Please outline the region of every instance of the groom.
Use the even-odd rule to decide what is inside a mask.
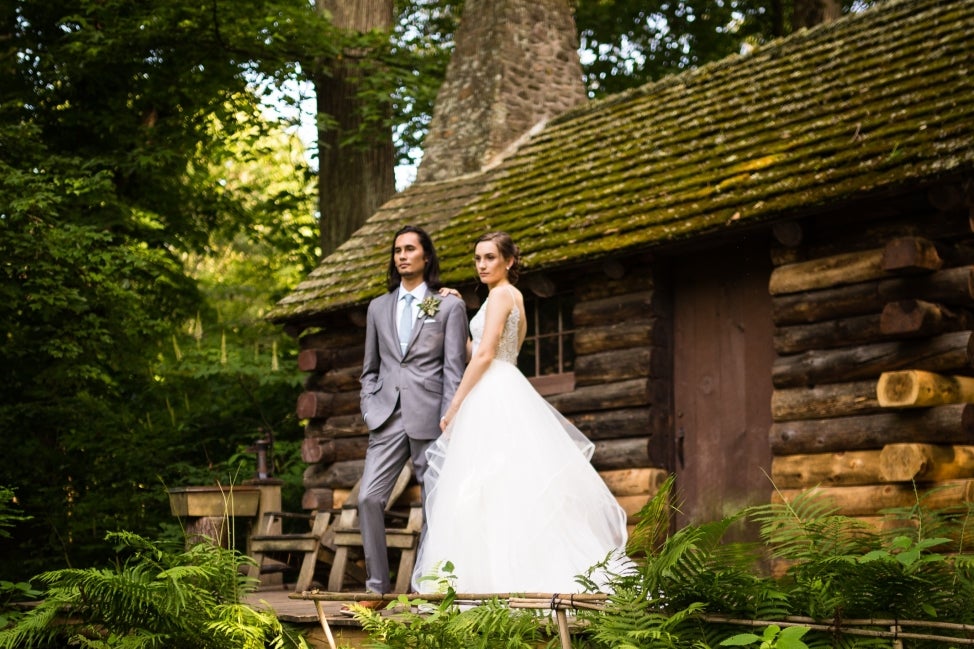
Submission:
[[[465,363],[468,326],[463,301],[451,295],[440,297],[439,264],[430,236],[419,227],[405,226],[395,234],[388,267],[388,293],[373,300],[368,307],[363,372],[361,378],[361,412],[370,433],[358,503],[367,573],[366,590],[381,594],[391,590],[384,522],[384,510],[396,479],[406,461],[411,459],[425,506],[426,450],[440,434],[440,419],[447,409],[461,379]],[[377,608],[381,601],[358,602],[369,608]]]

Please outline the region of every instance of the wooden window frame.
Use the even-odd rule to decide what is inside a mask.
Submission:
[[[529,381],[541,395],[546,396],[574,391],[575,383],[574,370],[565,371],[566,357],[565,337],[575,333],[574,327],[566,325],[563,308],[559,305],[557,319],[556,331],[542,334],[539,322],[540,304],[546,300],[563,300],[573,296],[566,292],[545,298],[533,296],[527,300],[525,306],[533,334],[526,336],[525,343],[533,341],[535,349],[533,375],[525,374]],[[557,339],[557,357],[554,361],[560,372],[541,375],[542,358],[539,353],[542,348],[541,341]],[[575,359],[572,349],[572,363]]]

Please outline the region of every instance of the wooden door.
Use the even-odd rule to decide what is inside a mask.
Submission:
[[[770,297],[767,289],[771,268],[767,241],[761,240],[683,257],[673,266],[674,424],[675,469],[682,514],[677,517],[677,525],[718,519],[747,505],[768,502],[772,488],[769,480],[771,459],[769,439],[772,364],[774,359]]]

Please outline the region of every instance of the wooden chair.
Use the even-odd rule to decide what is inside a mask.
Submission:
[[[310,590],[318,562],[331,564],[328,582],[328,591],[340,592],[347,576],[364,585],[366,578],[366,569],[354,561],[350,561],[350,551],[363,547],[359,528],[357,505],[360,481],[354,485],[340,510],[321,510],[309,513],[265,512],[258,524],[256,531],[249,539],[249,554],[257,565],[248,567],[248,576],[257,577],[274,569],[287,569],[299,560],[298,576],[294,588],[295,593]],[[392,520],[406,520],[405,527],[387,526],[387,547],[402,550],[396,584],[397,592],[407,592],[418,545],[418,539],[422,526],[422,508],[420,504],[411,505],[407,515],[392,509],[406,490],[412,477],[412,466],[407,463],[398,477],[386,507],[387,516]],[[309,531],[305,533],[282,533],[272,532],[286,519],[303,519],[309,521]],[[284,563],[271,564],[272,557],[284,557]]]
[[[265,512],[258,524],[257,533],[252,535],[249,540],[249,554],[256,565],[247,567],[248,576],[259,578],[261,574],[269,572],[274,568],[281,570],[289,568],[292,560],[301,559],[297,580],[294,587],[295,593],[309,590],[317,564],[320,559],[333,557],[334,553],[328,546],[329,527],[334,515],[332,511],[324,510],[310,513],[272,512]],[[310,530],[305,533],[273,533],[285,519],[301,519],[309,521]],[[273,564],[268,560],[281,555],[285,557],[284,563]]]
[[[400,558],[396,575],[395,592],[400,593],[410,592],[410,584],[423,522],[422,504],[418,502],[410,504],[408,512],[401,513],[392,509],[405,491],[412,477],[412,464],[407,463],[398,478],[385,509],[387,518],[386,539],[388,548],[400,550]],[[352,574],[357,564],[349,560],[351,551],[360,550],[363,545],[361,532],[358,525],[358,511],[357,507],[358,491],[357,487],[350,495],[333,525],[333,534],[331,542],[335,550],[328,581],[328,592],[341,592],[347,575]],[[399,522],[399,527],[391,525],[391,521]]]

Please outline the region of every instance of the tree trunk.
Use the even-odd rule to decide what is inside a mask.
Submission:
[[[316,83],[318,113],[329,116],[333,123],[319,130],[319,182],[320,242],[322,259],[331,253],[353,233],[395,193],[394,164],[395,160],[391,132],[387,129],[377,132],[373,129],[366,133],[358,144],[347,145],[342,143],[362,128],[362,103],[357,97],[362,70],[355,63],[367,54],[349,52],[331,69],[318,75]],[[337,27],[345,30],[364,33],[374,29],[391,30],[393,22],[393,0],[356,0],[349,2],[334,0],[317,0],[317,11],[329,13]]]

